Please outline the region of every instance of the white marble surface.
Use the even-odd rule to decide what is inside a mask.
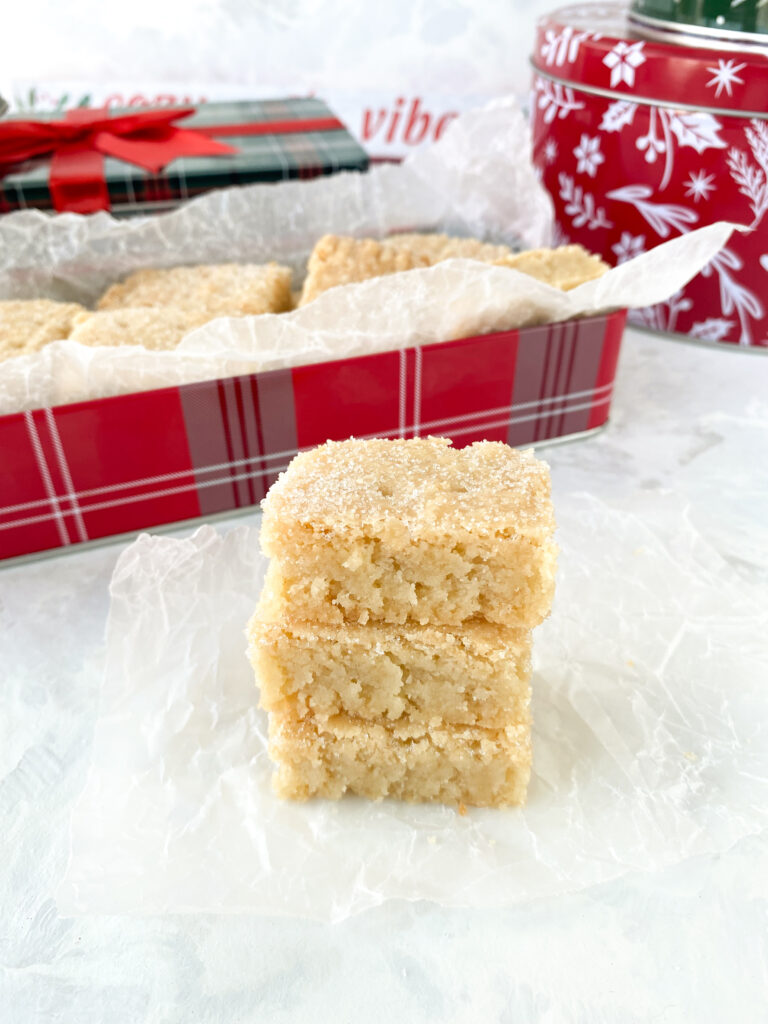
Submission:
[[[272,916],[62,919],[51,895],[66,865],[68,810],[83,783],[96,711],[99,658],[108,603],[107,585],[120,545],[0,570],[0,1019],[8,1024],[126,1022],[365,1021],[502,1021],[677,1022],[764,1021],[768,1000],[768,835],[751,835],[720,856],[695,858],[656,874],[634,875],[569,896],[536,900],[505,911],[444,910],[431,904],[392,902],[334,926]],[[662,500],[673,490],[694,528],[752,585],[768,587],[768,357],[736,351],[705,349],[627,332],[610,426],[595,438],[547,449],[557,496],[586,490],[614,508],[639,510],[682,507]],[[22,691],[26,713],[4,714]]]

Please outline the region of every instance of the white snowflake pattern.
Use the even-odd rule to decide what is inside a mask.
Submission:
[[[691,226],[699,221],[699,216],[695,211],[676,204],[661,203],[653,200],[654,190],[646,184],[630,184],[606,193],[606,198],[627,203],[633,206],[646,222],[660,238],[668,238],[674,233],[684,234],[691,230]]]
[[[759,344],[753,341],[752,325],[749,320],[761,320],[765,314],[764,306],[759,296],[745,287],[738,278],[744,265],[743,259],[727,247],[723,247],[701,271],[704,278],[716,273],[719,280],[720,302],[722,312],[726,318],[734,313],[740,328],[739,345]]]
[[[538,108],[543,111],[543,120],[546,125],[550,124],[557,118],[561,120],[567,118],[571,112],[582,109],[584,104],[576,100],[574,90],[569,87],[537,77],[535,84],[534,95],[538,95],[537,104]]]
[[[639,130],[634,144],[648,164],[655,164],[658,157],[663,156],[663,172],[658,190],[663,192],[671,179],[674,164],[676,147],[690,147],[700,154],[711,148],[723,149],[727,145],[720,136],[722,124],[708,112],[674,110],[650,106],[647,115],[647,131],[641,135]],[[610,104],[605,111],[600,126],[601,131],[608,133],[621,132],[627,127],[636,123],[637,105],[629,101],[621,100]]]
[[[626,262],[645,252],[645,242],[646,240],[644,235],[634,236],[629,232],[623,231],[620,238],[619,242],[612,246],[612,250],[615,254],[617,258],[617,265]]]
[[[565,202],[564,212],[572,218],[573,227],[578,228],[586,226],[591,230],[602,228],[608,229],[613,227],[613,223],[607,219],[604,207],[598,207],[594,195],[590,193],[585,193],[582,187],[576,185],[574,179],[561,171],[558,177],[560,186],[559,195]]]
[[[544,159],[547,164],[552,164],[555,160],[557,156],[558,150],[557,144],[555,140],[551,138],[548,138],[544,146]]]
[[[642,41],[632,44],[620,40],[603,59],[603,64],[611,71],[610,84],[612,88],[623,82],[627,84],[630,88],[634,87],[635,79],[635,70],[644,63],[646,59],[643,53],[644,43]]]
[[[582,134],[579,144],[573,151],[577,161],[577,173],[585,173],[594,179],[598,169],[605,159],[600,149],[600,136],[591,137],[586,134]]]
[[[753,215],[753,220],[749,227],[751,231],[757,228],[768,210],[768,127],[763,120],[752,119],[750,126],[745,127],[744,132],[750,147],[751,155],[755,162],[744,152],[735,147],[729,149],[727,162],[732,178],[739,188],[739,192],[748,198]]]
[[[734,326],[735,321],[727,318],[711,317],[702,321],[694,322],[688,333],[692,337],[702,340],[713,341],[724,341]]]
[[[716,187],[714,183],[714,175],[706,175],[703,169],[697,172],[691,172],[686,183],[685,194],[697,203],[701,199],[708,201],[710,191],[714,191]]]
[[[657,135],[656,129],[657,125],[655,108],[651,106],[647,134],[640,136],[636,139],[636,148],[645,154],[645,161],[650,164],[655,163],[657,155],[667,153],[671,151],[668,125],[665,119],[666,111],[659,111],[659,122],[662,128],[662,135]],[[665,182],[662,188],[666,186]]]
[[[736,64],[735,59],[718,59],[718,67],[707,67],[706,70],[712,74],[712,78],[706,83],[706,87],[716,87],[715,98],[719,97],[724,90],[729,98],[732,94],[732,86],[736,84],[743,85],[745,80],[739,77],[738,72],[747,67],[746,63]]]
[[[655,305],[630,311],[629,318],[630,322],[658,331],[672,332],[676,330],[679,313],[689,311],[693,306],[692,300],[685,295],[684,290],[678,290],[666,301]]]
[[[545,36],[540,52],[545,63],[549,66],[555,66],[562,67],[565,63],[573,64],[577,59],[581,43],[591,37],[600,38],[587,31],[578,32],[570,26],[566,26],[561,31],[557,32],[550,28],[545,31]]]

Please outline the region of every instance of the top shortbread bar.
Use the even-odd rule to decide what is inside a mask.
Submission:
[[[446,438],[420,439],[331,442],[296,457],[269,492],[263,504],[262,546],[279,566],[278,590],[295,617],[322,622],[386,622],[456,625],[473,618],[530,628],[547,616],[553,595],[556,552],[548,466],[530,454],[496,442],[479,442],[457,451]]]

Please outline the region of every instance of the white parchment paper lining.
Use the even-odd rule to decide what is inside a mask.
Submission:
[[[224,535],[207,526],[184,540],[142,535],[119,558],[112,582],[106,672],[88,782],[73,815],[71,862],[57,897],[63,913],[263,912],[339,920],[389,898],[430,899],[445,905],[505,907],[523,899],[586,887],[634,870],[651,870],[690,856],[720,850],[768,825],[768,611],[762,596],[704,542],[672,495],[655,494],[637,514],[614,508],[584,494],[566,494],[557,503],[561,560],[553,616],[536,631],[534,667],[534,774],[525,810],[469,810],[465,818],[449,807],[361,801],[285,803],[272,796],[264,715],[259,709],[242,630],[256,603],[264,569],[256,526],[242,526]]]
[[[162,216],[119,220],[106,214],[50,216],[27,210],[0,217],[0,299],[46,297],[93,305],[107,285],[137,269],[192,263],[277,260],[292,266],[297,286],[313,244],[326,232],[379,237],[398,231],[437,230],[534,248],[551,242],[551,202],[536,178],[530,159],[529,127],[511,99],[459,117],[436,145],[417,151],[401,166],[378,166],[366,174],[342,174],[307,182],[285,182],[215,191]],[[669,298],[709,261],[727,240],[731,227],[718,223],[673,240],[566,294],[510,269],[461,260],[331,290],[310,305],[293,313],[213,321],[188,335],[174,352],[153,352],[137,346],[92,348],[70,341],[54,341],[38,353],[0,362],[0,414],[148,389],[447,340],[538,323],[554,322],[611,308],[647,306]]]

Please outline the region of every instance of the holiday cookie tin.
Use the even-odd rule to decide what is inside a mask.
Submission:
[[[0,416],[0,450],[4,458],[0,484],[0,561],[55,550],[255,506],[297,452],[331,440],[359,437],[411,437],[441,434],[460,447],[482,439],[523,446],[586,434],[600,428],[608,419],[626,312],[621,310],[592,317],[241,376],[150,390]]]
[[[632,313],[632,320],[661,331],[681,333],[705,341],[768,348],[768,48],[733,52],[663,43],[640,37],[628,21],[628,8],[618,4],[588,4],[561,9],[539,21],[535,46],[532,109],[534,162],[555,205],[557,243],[578,242],[615,265],[673,237],[720,219],[745,226],[701,273],[665,303]]]

